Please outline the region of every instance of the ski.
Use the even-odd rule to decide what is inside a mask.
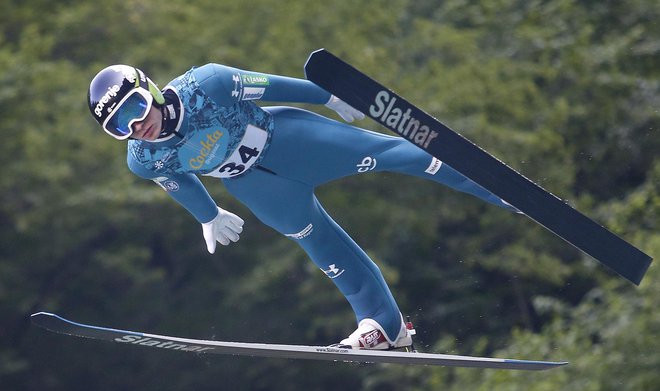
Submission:
[[[485,368],[521,370],[544,370],[558,367],[567,364],[567,362],[534,361],[423,353],[395,351],[382,351],[360,350],[332,347],[274,344],[230,342],[184,338],[131,331],[82,324],[65,319],[55,314],[40,311],[31,316],[32,323],[51,332],[74,336],[114,342],[129,345],[136,345],[173,351],[192,352],[202,354],[219,354],[292,359],[302,359],[370,363],[380,363]]]
[[[638,286],[651,263],[651,257],[576,210],[560,199],[548,192],[414,105],[324,49],[320,49],[311,54],[305,66],[305,77],[371,118],[452,167],[509,203],[541,225]]]

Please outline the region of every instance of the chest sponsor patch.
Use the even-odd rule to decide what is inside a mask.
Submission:
[[[179,157],[182,166],[190,170],[201,170],[210,169],[223,161],[228,146],[229,138],[225,134],[225,130],[219,129],[210,129],[198,132],[192,137],[180,148]]]

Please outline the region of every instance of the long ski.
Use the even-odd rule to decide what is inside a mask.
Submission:
[[[651,263],[652,258],[616,235],[571,207],[566,203],[534,183],[442,123],[323,48],[311,54],[304,68],[307,78],[371,118],[452,167],[517,208],[529,217],[577,248],[600,262],[638,286]]]
[[[453,355],[390,351],[357,350],[332,347],[214,341],[167,336],[88,325],[70,321],[52,313],[41,312],[31,315],[32,323],[51,332],[130,345],[136,345],[167,350],[211,354],[220,354],[297,359],[303,359],[371,363],[381,363],[446,366],[522,370],[546,370],[567,364],[567,362],[553,362],[474,357]]]

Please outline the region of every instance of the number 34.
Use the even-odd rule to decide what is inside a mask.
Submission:
[[[229,162],[220,167],[218,170],[221,173],[226,173],[230,176],[235,176],[245,171],[246,165],[251,160],[259,155],[260,151],[256,148],[251,148],[244,145],[241,145],[238,150],[240,158],[243,164],[235,162]]]

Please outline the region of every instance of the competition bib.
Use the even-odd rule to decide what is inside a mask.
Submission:
[[[221,164],[217,169],[202,175],[220,178],[229,178],[234,177],[243,173],[253,165],[258,159],[268,139],[268,133],[264,130],[252,125],[248,125],[244,135],[239,145],[226,161]]]

